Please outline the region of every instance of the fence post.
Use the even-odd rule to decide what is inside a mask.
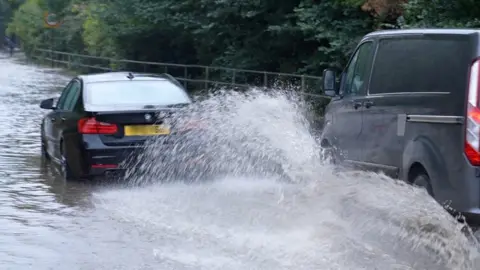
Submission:
[[[231,70],[233,71],[232,78],[232,85],[235,86],[236,78],[236,70],[234,69]]]
[[[187,79],[188,75],[187,66],[185,66],[184,69],[184,87],[187,88]]]
[[[303,74],[301,77],[301,88],[302,92],[305,92],[305,77]]]
[[[267,88],[268,86],[268,77],[266,72],[264,72],[264,87]]]
[[[111,58],[109,60],[110,72],[113,72],[118,70],[118,64],[116,60],[117,59]]]
[[[209,68],[207,65],[205,68],[205,90],[208,90],[209,84]]]
[[[67,64],[68,62],[67,67],[69,69],[71,69],[71,56],[69,53],[67,56]]]
[[[54,44],[54,31],[55,30],[51,29],[51,42],[50,46],[51,46],[50,50],[51,52],[50,57],[51,55],[50,59],[51,57],[51,67],[54,68],[53,52]]]

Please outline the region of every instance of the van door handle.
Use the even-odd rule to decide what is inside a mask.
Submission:
[[[61,117],[61,121],[66,121],[66,117]]]
[[[374,106],[374,102],[372,101],[366,101],[364,104],[365,108],[367,108],[367,109],[373,106]]]
[[[56,122],[56,118],[54,117],[52,117],[50,118],[51,122]]]

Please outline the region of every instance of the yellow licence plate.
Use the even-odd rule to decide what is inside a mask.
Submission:
[[[169,135],[170,133],[170,129],[171,128],[160,125],[133,125],[129,126],[125,126],[124,129],[125,136],[142,136],[161,135]]]

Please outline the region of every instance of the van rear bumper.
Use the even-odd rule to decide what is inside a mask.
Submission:
[[[465,211],[461,211],[462,215],[466,218],[467,222],[470,226],[476,227],[480,227],[480,208],[473,208]]]
[[[472,166],[466,157],[463,155],[463,169],[457,170],[450,169],[449,176],[450,188],[450,192],[446,191],[447,189],[443,190],[442,198],[437,198],[437,201],[442,202],[451,202],[450,206],[454,209],[455,212],[460,213],[467,219],[467,222],[473,226],[480,226],[480,167]]]

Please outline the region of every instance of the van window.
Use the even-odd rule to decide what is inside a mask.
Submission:
[[[345,84],[343,88],[343,95],[356,95],[365,94],[365,88],[367,84],[370,73],[373,53],[373,42],[366,42],[358,48],[353,57],[346,70]]]
[[[375,59],[369,90],[369,94],[413,92],[447,92],[462,91],[466,88],[467,74],[469,67],[470,52],[468,48],[468,40],[461,40],[459,36],[449,39],[436,37],[435,39],[424,37],[391,38],[380,40],[379,45]]]

